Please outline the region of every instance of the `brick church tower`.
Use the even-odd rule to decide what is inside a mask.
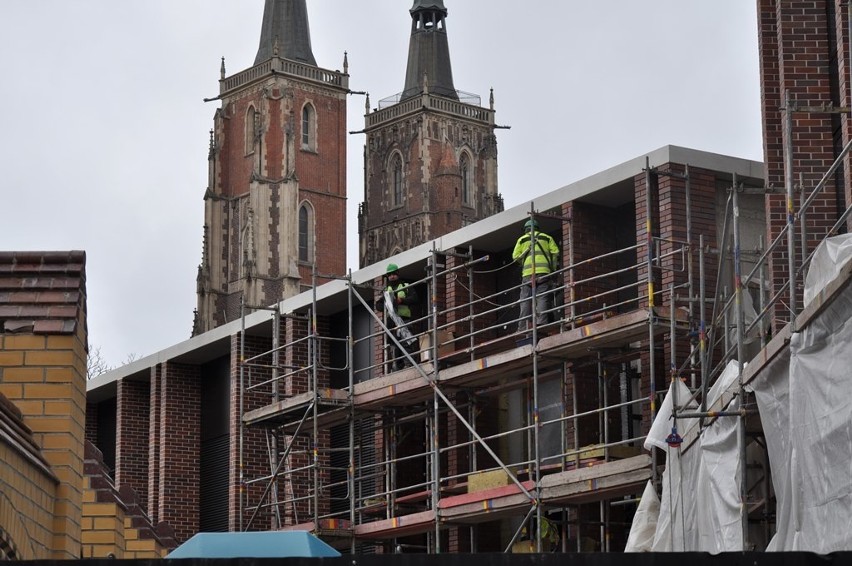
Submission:
[[[446,24],[447,12],[443,0],[416,0],[411,10],[412,26],[404,91],[398,95],[380,101],[378,108],[371,110],[367,100],[365,164],[365,199],[359,211],[360,267],[371,264],[503,210],[503,203],[497,189],[497,156],[493,96],[489,108],[481,108],[479,97],[456,91],[453,81]]]
[[[319,68],[313,56],[305,0],[266,0],[258,52],[253,67],[228,77],[222,64],[219,99],[210,138],[208,186],[205,195],[205,220],[202,258],[197,277],[198,304],[193,329],[194,336],[240,317],[240,297],[250,306],[269,306],[310,286],[313,263],[320,274],[341,275],[346,272],[346,97],[348,90],[348,65],[344,58],[343,73]]]

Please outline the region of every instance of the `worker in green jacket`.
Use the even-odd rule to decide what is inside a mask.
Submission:
[[[531,311],[531,298],[535,293],[536,301],[536,325],[547,325],[550,293],[552,286],[551,275],[557,268],[558,264],[559,248],[551,236],[543,232],[538,231],[538,222],[534,219],[529,219],[524,226],[524,234],[518,238],[512,254],[512,259],[522,265],[522,282],[520,294],[520,309],[518,330],[522,332],[527,330]]]
[[[399,316],[399,321],[404,328],[401,333],[398,327],[396,334],[398,339],[412,355],[418,351],[417,339],[410,337],[415,333],[411,323],[412,319],[412,306],[418,304],[419,298],[415,287],[406,281],[400,279],[397,264],[389,263],[386,269],[386,296],[390,296],[392,303],[392,310]],[[402,351],[391,340],[392,346],[393,358],[391,370],[396,371],[410,364]],[[394,322],[392,316],[386,322],[390,328],[396,328],[398,323]]]

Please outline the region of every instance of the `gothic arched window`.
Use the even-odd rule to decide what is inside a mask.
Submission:
[[[250,106],[246,112],[245,125],[245,153],[248,155],[254,152],[255,137],[257,129],[258,116],[254,106]]]
[[[306,103],[302,109],[301,126],[301,145],[303,150],[307,150],[316,151],[316,113],[312,104]]]
[[[402,160],[401,156],[397,152],[392,159],[391,172],[392,187],[393,193],[393,198],[392,202],[393,206],[402,206],[404,199],[404,190]]]
[[[473,186],[471,178],[471,172],[470,159],[467,153],[462,153],[460,160],[461,188],[462,203],[469,205],[473,202]]]
[[[298,213],[298,260],[305,263],[312,261],[313,255],[314,226],[313,211],[312,207],[308,202],[304,202],[299,208]]]

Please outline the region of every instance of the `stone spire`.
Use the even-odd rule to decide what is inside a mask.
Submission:
[[[409,52],[405,83],[402,99],[419,95],[423,87],[423,77],[428,76],[429,93],[458,100],[453,81],[445,19],[448,13],[442,0],[415,0],[414,5],[410,11],[412,18],[412,29],[409,47]]]
[[[264,62],[276,55],[283,58],[316,66],[316,62],[312,52],[306,4],[306,0],[265,0],[265,3],[259,48],[254,64],[256,65]]]

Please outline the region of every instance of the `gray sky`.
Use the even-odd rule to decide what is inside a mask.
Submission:
[[[208,136],[216,104],[201,99],[218,95],[220,57],[225,56],[228,75],[250,67],[257,51],[263,0],[3,0],[0,10],[0,106],[5,114],[0,135],[0,183],[4,209],[0,250],[86,250],[90,342],[115,366],[132,354],[148,355],[189,337],[195,300],[195,276],[200,261]],[[498,123],[512,128],[498,131],[499,187],[508,208],[669,143],[762,161],[755,2],[747,0],[646,0],[521,2],[504,0],[445,0],[449,13],[447,23],[456,89],[479,94],[487,106],[489,88],[494,88]],[[349,51],[351,89],[370,91],[372,103],[403,90],[412,0],[308,0],[313,48],[319,67],[342,70],[343,51]],[[348,150],[348,265],[357,269],[357,205],[363,198],[362,135],[351,135]],[[352,95],[349,106],[349,130],[363,129],[364,97]]]

